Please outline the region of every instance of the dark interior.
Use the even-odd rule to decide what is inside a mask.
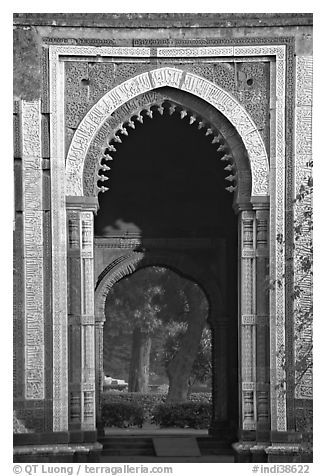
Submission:
[[[99,236],[113,233],[140,232],[143,237],[224,236],[230,237],[235,235],[237,223],[235,215],[232,209],[233,195],[224,189],[231,184],[224,179],[231,173],[224,170],[226,163],[219,160],[216,144],[211,144],[211,139],[205,136],[204,130],[198,130],[195,124],[190,125],[188,121],[182,120],[175,113],[171,116],[165,111],[163,117],[155,111],[153,120],[144,115],[144,124],[136,122],[136,130],[129,129],[129,136],[122,139],[122,143],[115,144],[117,152],[113,154],[114,161],[107,164],[112,168],[108,173],[109,180],[105,184],[110,190],[99,196],[100,209],[95,222],[95,234]]]

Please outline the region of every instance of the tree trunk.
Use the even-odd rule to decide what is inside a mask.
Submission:
[[[169,389],[166,402],[181,402],[187,400],[189,388],[189,382],[192,368],[197,355],[202,334],[205,324],[207,315],[198,305],[198,301],[194,300],[195,296],[189,299],[190,303],[190,314],[187,329],[183,337],[180,348],[174,358],[172,359],[167,368],[167,372],[169,380]]]
[[[136,327],[133,332],[132,343],[132,348],[129,372],[128,387],[128,392],[138,392],[145,393],[148,391],[149,377],[150,353],[151,349],[151,336],[147,333],[143,333],[139,327]]]

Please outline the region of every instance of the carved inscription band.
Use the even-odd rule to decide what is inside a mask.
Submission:
[[[24,259],[25,281],[25,399],[44,399],[44,319],[43,296],[43,223],[42,200],[41,126],[40,101],[30,102],[22,101],[21,111],[22,125],[22,156],[23,178],[23,195],[24,203],[23,207],[24,227]]]

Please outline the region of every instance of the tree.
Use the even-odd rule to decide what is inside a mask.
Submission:
[[[186,393],[191,370],[207,315],[207,300],[198,285],[177,275],[165,268],[157,267],[149,267],[138,271],[117,283],[109,293],[106,305],[106,314],[109,325],[116,335],[132,334],[132,348],[128,381],[130,391],[146,392],[148,386],[150,355],[153,341],[157,346],[159,336],[163,341],[171,330],[180,323],[189,324],[184,341],[180,349],[180,357],[176,358],[168,371],[170,387],[170,392],[175,393],[175,387],[180,385],[181,380]],[[183,378],[179,380],[173,376],[182,374]],[[156,350],[157,357],[161,354],[161,350]],[[183,360],[189,363],[185,367]]]
[[[116,333],[132,334],[132,347],[130,363],[128,383],[129,391],[134,392],[147,392],[149,380],[149,368],[151,345],[151,337],[154,331],[160,326],[161,322],[158,317],[158,313],[160,309],[158,297],[163,293],[163,288],[155,280],[158,270],[149,268],[138,272],[133,277],[133,282],[130,287],[130,277],[122,280],[120,286],[115,285],[109,294],[106,303],[106,313],[111,329],[115,329]],[[110,306],[110,302],[115,304]]]
[[[188,380],[188,385],[187,392],[190,392],[193,385],[198,382],[202,383],[206,382],[209,377],[211,377],[212,367],[212,358],[211,354],[212,350],[211,343],[211,333],[207,325],[204,326],[199,345]],[[186,323],[180,323],[174,325],[169,331],[168,337],[165,341],[163,358],[165,366],[168,367],[171,362],[180,350],[181,345],[187,329]]]
[[[204,383],[211,377],[212,373],[212,350],[211,333],[210,329],[206,326],[203,331],[200,342],[199,350],[198,350],[196,358],[193,365],[191,377],[192,377],[191,386],[198,382]]]
[[[312,290],[313,268],[313,241],[312,237],[313,223],[312,196],[313,188],[313,183],[310,173],[301,186],[295,199],[296,215],[294,225],[295,236],[294,245],[295,260],[294,265],[295,279],[293,293],[295,325],[296,351],[296,361],[295,365],[296,375],[296,386],[300,387],[307,378],[312,378],[312,353],[313,349],[312,334],[313,309]],[[311,168],[313,163],[306,164]]]
[[[170,361],[167,366],[167,372],[169,379],[169,389],[167,399],[168,402],[177,402],[186,400],[190,389],[190,378],[192,369],[199,349],[201,338],[206,322],[208,310],[207,300],[199,286],[195,286],[187,295],[189,310],[187,322],[184,331],[178,350]]]

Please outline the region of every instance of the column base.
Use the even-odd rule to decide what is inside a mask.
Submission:
[[[302,434],[294,431],[285,431],[281,432],[271,431],[271,445],[266,448],[267,460],[268,462],[277,463],[291,463],[312,462],[312,450],[307,449],[302,440]]]
[[[95,443],[73,444],[56,444],[50,445],[48,444],[38,445],[18,446],[14,447],[13,462],[18,463],[38,463],[42,462],[47,463],[71,463],[84,462],[95,463],[99,462],[102,449],[102,445],[96,441]]]
[[[298,463],[302,462],[301,458],[302,454],[301,449],[301,445],[292,443],[276,443],[266,448],[267,462],[272,463]]]

